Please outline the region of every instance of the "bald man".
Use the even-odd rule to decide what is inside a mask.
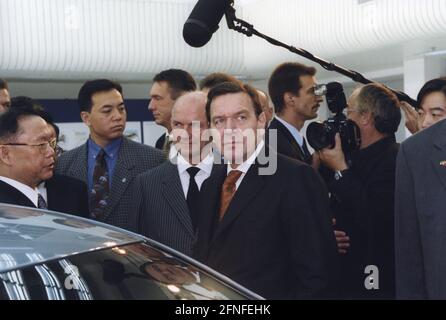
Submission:
[[[196,238],[196,225],[198,217],[198,211],[199,191],[203,182],[210,176],[213,166],[213,157],[205,142],[201,141],[200,136],[209,126],[206,116],[206,94],[197,91],[184,94],[176,100],[172,110],[171,123],[173,140],[175,141],[170,152],[170,159],[160,166],[137,177],[134,187],[134,208],[131,213],[133,230],[148,237],[167,245],[191,257]]]

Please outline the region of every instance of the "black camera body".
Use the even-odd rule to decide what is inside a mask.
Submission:
[[[325,85],[318,86],[315,90],[315,94],[320,95],[325,95],[329,110],[334,114],[334,116],[321,123],[322,122],[314,122],[309,125],[306,133],[309,144],[316,150],[320,150],[326,148],[333,148],[335,145],[335,137],[336,133],[340,134],[343,152],[347,154],[359,149],[361,142],[360,131],[358,126],[352,121],[347,119],[347,117],[343,114],[343,110],[347,107],[347,103],[342,84],[338,82],[332,82]]]

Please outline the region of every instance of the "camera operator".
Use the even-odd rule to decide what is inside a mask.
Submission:
[[[394,271],[394,193],[396,160],[398,149],[395,137],[401,118],[398,98],[388,89],[379,84],[369,84],[355,90],[349,99],[346,111],[347,118],[355,123],[360,130],[361,140],[359,149],[348,154],[344,154],[339,133],[336,134],[334,147],[321,149],[318,153],[321,163],[332,171],[330,176],[325,177],[331,196],[331,207],[337,221],[338,228],[346,232],[350,239],[350,246],[342,256],[343,272],[340,290],[345,298],[395,298]],[[367,290],[365,286],[366,275],[364,270],[369,265],[378,266],[379,276],[374,275],[375,284],[380,288]]]

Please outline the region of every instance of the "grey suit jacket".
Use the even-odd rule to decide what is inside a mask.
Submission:
[[[138,176],[133,187],[133,205],[131,221],[131,229],[136,232],[167,245],[187,255],[191,256],[196,239],[196,234],[194,232],[187,204],[182,187],[177,167],[168,160],[160,166]]]
[[[398,299],[446,299],[446,166],[441,162],[446,161],[446,120],[441,122],[411,137],[402,144],[399,151],[397,163],[395,203],[395,240],[396,272],[396,291]]]
[[[134,182],[134,178],[139,174],[155,167],[162,163],[165,159],[164,155],[161,151],[149,146],[134,142],[128,139],[124,138],[120,148],[117,162],[113,174],[110,192],[110,200],[105,210],[105,214],[103,222],[123,228],[129,229],[129,216],[131,208],[132,192],[131,186]],[[87,183],[87,153],[88,151],[87,142],[79,147],[69,151],[61,155],[57,162],[56,173],[77,178]]]

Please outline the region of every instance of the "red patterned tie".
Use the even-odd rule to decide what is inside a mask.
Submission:
[[[236,183],[242,174],[242,172],[237,170],[231,170],[225,179],[223,185],[221,192],[221,197],[219,215],[219,220],[221,221],[223,217],[226,212],[229,205],[236,191]]]
[[[104,211],[108,201],[109,195],[109,176],[106,163],[105,155],[105,151],[101,149],[96,158],[96,162],[93,174],[93,187],[91,191],[90,198],[90,213],[91,217],[97,220],[102,220],[104,215]]]

